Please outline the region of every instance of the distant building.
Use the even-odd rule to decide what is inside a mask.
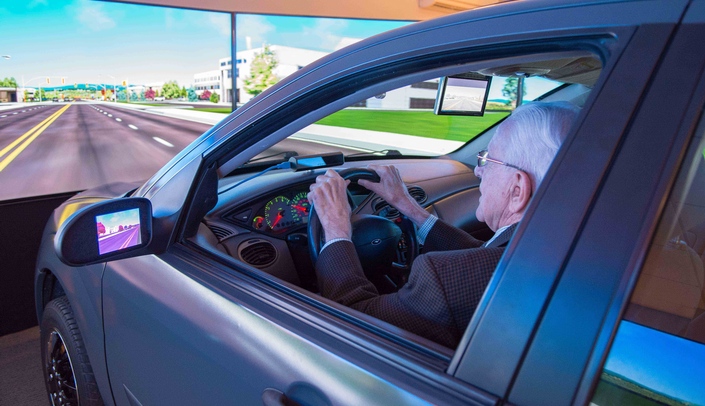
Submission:
[[[223,70],[213,70],[199,73],[194,75],[194,88],[199,97],[207,90],[211,93],[216,93],[220,96],[220,100],[225,102],[226,101],[230,101],[223,98],[223,89],[225,89],[225,82],[230,80],[223,80]],[[228,86],[230,89],[232,86]]]
[[[206,90],[219,95],[222,103],[232,103],[234,96],[239,104],[247,102],[253,97],[244,90],[244,80],[250,76],[251,65],[256,55],[263,52],[263,48],[257,48],[237,52],[236,57],[235,80],[236,92],[232,88],[232,61],[230,57],[220,58],[218,62],[220,69],[194,74],[194,88],[199,97]],[[364,107],[388,109],[407,109],[411,108],[426,109],[432,109],[434,104],[439,81],[435,80],[412,85],[402,90],[361,101],[354,107]],[[278,45],[270,45],[270,49],[276,56],[278,65],[274,72],[277,77],[281,79],[328,54],[324,52]],[[341,38],[335,49],[339,49],[359,41],[359,38]]]
[[[219,69],[205,72],[201,72],[194,75],[194,89],[199,96],[206,90],[219,95],[221,102],[232,103],[233,97],[237,97],[238,103],[244,103],[253,97],[243,90],[244,80],[249,77],[251,64],[256,54],[262,53],[263,47],[237,52],[236,57],[236,93],[232,88],[232,59],[228,57],[219,59]],[[281,79],[300,69],[304,66],[328,54],[327,52],[316,51],[300,48],[296,48],[277,45],[273,45],[269,48],[276,54],[278,65],[274,73]]]
[[[0,102],[17,102],[18,100],[17,93],[17,89],[13,87],[0,87]]]

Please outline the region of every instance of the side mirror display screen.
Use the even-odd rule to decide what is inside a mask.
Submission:
[[[139,209],[136,208],[127,210],[104,214],[96,216],[95,219],[97,232],[98,250],[99,255],[101,255],[121,250],[141,244],[140,217]]]
[[[489,93],[489,88],[491,77],[473,73],[444,77],[441,79],[434,109],[434,113],[438,115],[462,115],[483,116]]]

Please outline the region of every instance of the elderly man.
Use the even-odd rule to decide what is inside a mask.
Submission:
[[[475,174],[481,179],[480,188],[481,195],[476,213],[478,220],[485,222],[496,234],[487,242],[483,242],[431,215],[410,196],[397,169],[392,166],[369,166],[380,175],[380,183],[359,180],[359,184],[377,194],[413,221],[419,229],[418,238],[424,245],[424,252],[413,263],[408,282],[396,293],[380,295],[372,283],[366,279],[351,240],[350,208],[346,196],[347,183],[334,170],[329,170],[311,185],[308,198],[316,208],[326,239],[316,265],[321,295],[452,348],[458,344],[503,252],[531,199],[577,115],[577,108],[566,102],[550,103],[532,103],[519,107],[499,126],[486,151],[479,152]]]

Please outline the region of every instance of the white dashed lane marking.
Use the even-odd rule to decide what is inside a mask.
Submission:
[[[135,126],[130,124],[130,125],[127,126],[134,130],[138,130],[139,129]]]
[[[120,122],[123,121],[119,118],[115,118],[116,121]]]
[[[113,117],[112,114],[108,114],[108,117]]]
[[[154,140],[168,147],[174,147],[174,145],[158,137],[153,137]]]

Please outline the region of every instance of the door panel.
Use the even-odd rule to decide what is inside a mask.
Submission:
[[[104,281],[106,349],[111,382],[117,405],[128,404],[128,390],[141,404],[260,404],[266,388],[276,389],[300,401],[324,398],[327,404],[441,404],[460,402],[471,404],[492,404],[492,400],[456,387],[441,369],[434,372],[441,378],[431,379],[409,371],[408,365],[400,365],[402,372],[377,361],[337,334],[326,333],[329,339],[315,342],[309,337],[321,336],[320,331],[284,311],[272,307],[229,284],[217,283],[219,288],[191,278],[173,268],[168,262],[178,263],[179,267],[189,267],[186,263],[166,254],[163,260],[153,256],[117,261],[108,265]],[[253,307],[248,304],[254,301],[259,303]],[[223,294],[225,288],[233,294]],[[197,273],[204,270],[191,269]]]

